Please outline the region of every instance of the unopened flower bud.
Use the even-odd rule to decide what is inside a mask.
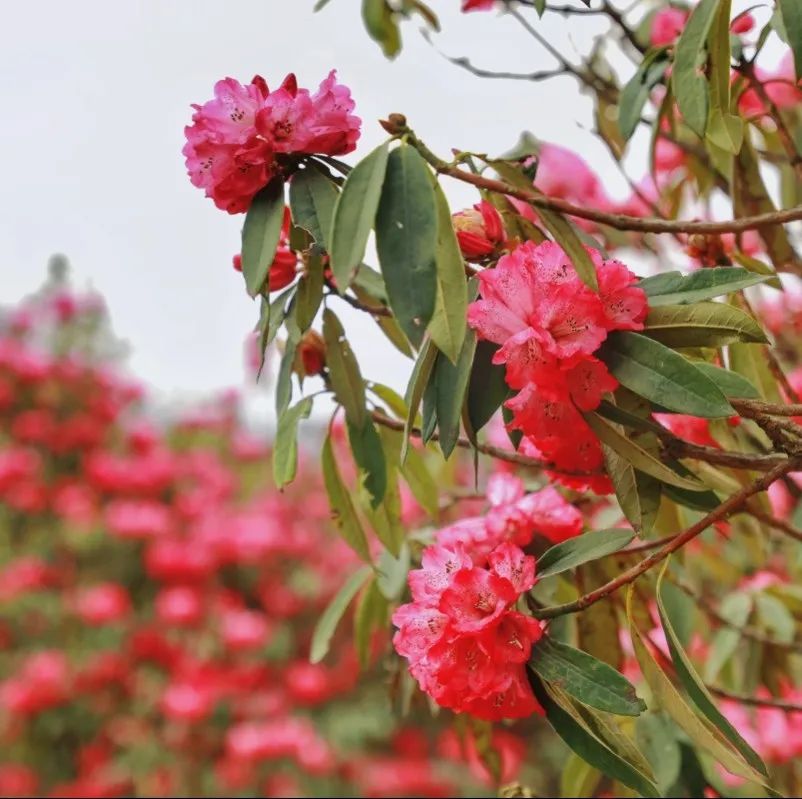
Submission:
[[[326,364],[325,342],[320,334],[313,330],[309,330],[305,333],[298,346],[295,370],[303,377],[319,375],[323,370]]]
[[[477,260],[493,254],[504,243],[505,233],[501,216],[495,207],[486,201],[479,202],[471,209],[459,212],[453,215],[452,219],[459,245],[464,257],[469,260]]]

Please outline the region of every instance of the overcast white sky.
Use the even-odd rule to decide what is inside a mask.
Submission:
[[[543,84],[480,80],[449,64],[418,35],[416,23],[405,25],[405,50],[395,62],[387,62],[361,28],[358,0],[334,0],[320,13],[312,14],[313,0],[147,0],[126,2],[52,1],[6,4],[0,38],[0,87],[4,120],[0,130],[0,157],[4,189],[0,195],[0,302],[14,301],[41,283],[48,255],[59,250],[70,257],[77,285],[97,287],[107,298],[117,332],[132,344],[131,370],[167,394],[201,393],[242,382],[242,342],[258,312],[229,263],[237,250],[241,218],[222,214],[188,181],[180,152],[191,103],[207,100],[217,79],[228,75],[247,82],[257,71],[275,86],[289,70],[297,73],[301,85],[314,87],[333,66],[353,90],[364,133],[355,157],[371,149],[384,135],[374,120],[394,111],[403,112],[435,150],[446,154],[452,146],[495,153],[510,148],[523,128],[580,151],[619,192],[623,188],[603,146],[577,124],[590,125],[590,104],[569,78]],[[554,65],[552,61],[510,18],[491,13],[459,14],[459,0],[431,0],[445,28],[435,44],[452,55],[468,54],[481,66],[528,71]],[[368,374],[401,386],[410,368],[375,336],[371,321],[344,315],[352,326],[351,338]],[[599,29],[593,18],[574,18],[568,26],[562,18],[551,14],[536,24],[561,51],[583,50]],[[447,185],[454,210],[477,199],[463,186]]]

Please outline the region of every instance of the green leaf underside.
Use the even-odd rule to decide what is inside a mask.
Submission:
[[[273,474],[276,485],[280,488],[291,482],[295,477],[297,466],[297,431],[300,420],[308,418],[312,409],[313,401],[312,397],[306,397],[284,413],[279,420],[273,450]]]
[[[650,310],[665,305],[695,303],[738,291],[770,280],[771,276],[757,275],[742,267],[716,267],[701,270],[685,275],[677,271],[668,272],[643,279],[637,284],[648,296]]]
[[[626,529],[610,529],[588,532],[555,545],[550,548],[537,559],[537,573],[539,579],[561,573],[581,565],[621,550],[631,542],[635,535],[634,531]]]
[[[275,178],[266,187],[256,194],[246,215],[242,231],[242,269],[249,295],[253,297],[262,291],[279,243],[284,214],[284,184],[280,178]]]

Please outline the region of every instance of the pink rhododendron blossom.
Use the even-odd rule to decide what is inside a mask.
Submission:
[[[495,4],[496,0],[463,0],[461,9],[463,12],[487,10],[492,10]]]
[[[650,40],[653,47],[659,47],[673,44],[679,36],[684,28],[689,15],[688,11],[676,8],[669,7],[660,9],[656,12],[652,21]]]
[[[257,76],[245,87],[230,77],[215,84],[214,99],[195,106],[191,125],[184,128],[187,141],[183,149],[191,182],[205,191],[218,207],[231,213],[246,212],[253,197],[281,169],[283,156],[319,153],[331,155],[344,154],[353,151],[360,133],[360,120],[351,113],[355,107],[349,89],[336,83],[336,75],[333,70],[314,94],[298,86],[294,75],[288,75],[279,88],[271,92],[263,79]]]
[[[767,95],[778,108],[783,109],[797,107],[802,99],[802,91],[797,84],[792,53],[789,49],[774,70],[768,70],[759,66],[754,68],[755,79],[762,83]],[[748,87],[739,97],[739,110],[745,117],[766,115],[768,111],[765,104],[754,88]]]
[[[490,203],[484,200],[474,205],[472,209],[453,214],[452,218],[458,242],[463,255],[468,260],[480,260],[485,257],[494,254],[505,241],[505,231],[501,216],[496,208]]]
[[[532,646],[542,635],[542,627],[538,621],[513,610],[517,598],[535,583],[535,559],[525,554],[513,543],[502,543],[477,563],[471,561],[458,544],[453,549],[437,544],[425,550],[421,569],[410,572],[409,582],[414,602],[398,607],[392,621],[398,629],[393,640],[396,650],[409,661],[410,672],[423,690],[442,706],[490,720],[525,717],[541,710],[526,679],[525,668]]]
[[[528,241],[479,275],[480,299],[469,305],[468,320],[480,337],[499,345],[492,362],[505,365],[507,383],[519,392],[506,403],[513,412],[512,426],[526,434],[541,453],[561,471],[597,472],[602,466],[601,447],[579,412],[597,408],[605,392],[613,391],[618,385],[603,363],[592,356],[612,330],[641,330],[648,309],[645,293],[635,285],[636,277],[619,261],[603,259],[596,250],[588,250],[595,267],[599,285],[598,293],[583,284],[564,250],[552,241],[537,245]]]

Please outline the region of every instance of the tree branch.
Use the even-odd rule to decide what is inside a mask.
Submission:
[[[728,699],[743,704],[752,706],[776,708],[788,712],[797,712],[802,713],[802,705],[771,698],[762,698],[745,695],[729,691],[716,686],[708,685],[707,688],[714,694],[722,698]]]
[[[656,552],[604,585],[572,602],[540,609],[533,613],[538,619],[547,619],[581,611],[600,600],[612,594],[622,587],[632,582],[699,535],[712,524],[725,518],[743,506],[750,497],[765,490],[778,479],[801,465],[802,460],[795,458],[779,465],[750,485],[746,486],[723,502],[719,506],[683,532],[674,537]]]

